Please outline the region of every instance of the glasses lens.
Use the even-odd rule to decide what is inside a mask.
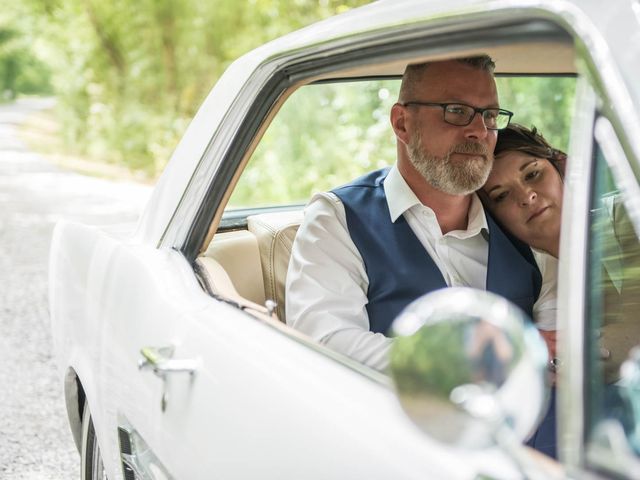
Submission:
[[[455,104],[447,104],[444,108],[444,118],[445,122],[455,125],[460,126],[464,126],[469,124],[475,112],[473,108],[469,106],[465,105]]]
[[[487,128],[500,130],[506,128],[510,121],[510,114],[502,110],[496,109],[491,109],[484,112],[485,126],[486,124]]]

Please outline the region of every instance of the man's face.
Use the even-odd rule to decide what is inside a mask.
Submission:
[[[483,185],[491,170],[497,135],[496,130],[486,130],[481,114],[476,114],[468,126],[458,126],[449,124],[444,121],[442,107],[417,107],[407,107],[412,118],[410,140],[407,146],[410,161],[419,173],[434,187],[446,193],[458,195],[471,193]],[[499,107],[495,81],[490,73],[453,61],[431,64],[425,72],[421,86],[415,95],[421,98],[404,99],[410,101],[465,104],[480,108]]]

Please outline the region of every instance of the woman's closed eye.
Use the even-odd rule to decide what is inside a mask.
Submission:
[[[535,180],[540,176],[542,172],[540,170],[536,169],[537,170],[532,170],[528,172],[524,175],[524,180],[527,181],[531,181]]]
[[[524,169],[522,178],[524,182],[529,182],[538,180],[541,176],[543,172],[543,168],[538,161],[530,163],[526,165],[525,169]]]
[[[495,203],[499,203],[506,199],[509,193],[509,191],[507,190],[503,190],[491,196],[491,200]]]

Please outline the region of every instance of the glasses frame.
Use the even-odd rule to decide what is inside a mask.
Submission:
[[[479,108],[469,105],[457,102],[450,102],[444,103],[430,102],[411,101],[400,104],[406,107],[414,105],[416,106],[437,107],[442,108],[443,116],[443,121],[448,124],[456,126],[467,126],[475,119],[476,114],[480,113],[485,127],[488,130],[503,130],[508,126],[514,113],[504,109],[492,107],[486,108]],[[453,105],[467,107],[473,110],[474,112],[467,123],[462,124],[452,123],[446,119],[447,106]],[[487,126],[484,114],[487,111],[497,111],[499,115],[507,116],[507,122],[505,126],[500,128],[496,128]]]

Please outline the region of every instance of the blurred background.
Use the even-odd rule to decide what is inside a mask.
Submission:
[[[8,102],[25,95],[42,95],[56,97],[55,107],[33,118],[29,131],[40,130],[30,143],[40,153],[49,154],[53,160],[85,173],[134,175],[137,180],[153,181],[163,168],[182,133],[216,80],[231,62],[244,53],[274,38],[318,20],[369,2],[365,0],[137,0],[9,0],[0,11],[0,101]],[[96,164],[114,167],[101,170]]]
[[[162,170],[192,117],[217,79],[231,62],[244,53],[272,39],[313,22],[370,2],[366,0],[138,0],[9,0],[0,13],[0,102],[9,102],[19,97],[37,95],[54,97],[53,107],[33,116],[28,123],[28,146],[63,167],[99,176],[125,178],[152,184]],[[568,145],[566,124],[570,119],[575,83],[572,79],[499,81],[502,106],[516,112],[514,121],[539,127],[552,144],[562,149]],[[332,100],[329,108],[314,110],[313,124],[326,124],[341,116],[354,117],[347,102]],[[393,137],[380,135],[373,152],[393,146]],[[386,113],[373,119],[380,129],[389,132]],[[384,99],[384,109],[395,101],[394,88],[386,88],[392,93]],[[373,118],[368,113],[360,117],[368,129]],[[289,143],[299,141],[301,135],[283,136],[278,139],[287,138]],[[357,137],[362,130],[351,123],[351,130]],[[297,161],[307,157],[309,168],[316,162],[310,157],[298,156]],[[361,148],[362,138],[354,139],[356,149]],[[344,151],[344,155],[353,158],[353,152]],[[334,132],[327,134],[327,140],[333,139]],[[293,126],[304,123],[292,119]],[[306,149],[306,145],[286,147]],[[298,164],[296,172],[306,167]],[[343,165],[342,159],[331,157]],[[297,108],[290,115],[303,111]]]

